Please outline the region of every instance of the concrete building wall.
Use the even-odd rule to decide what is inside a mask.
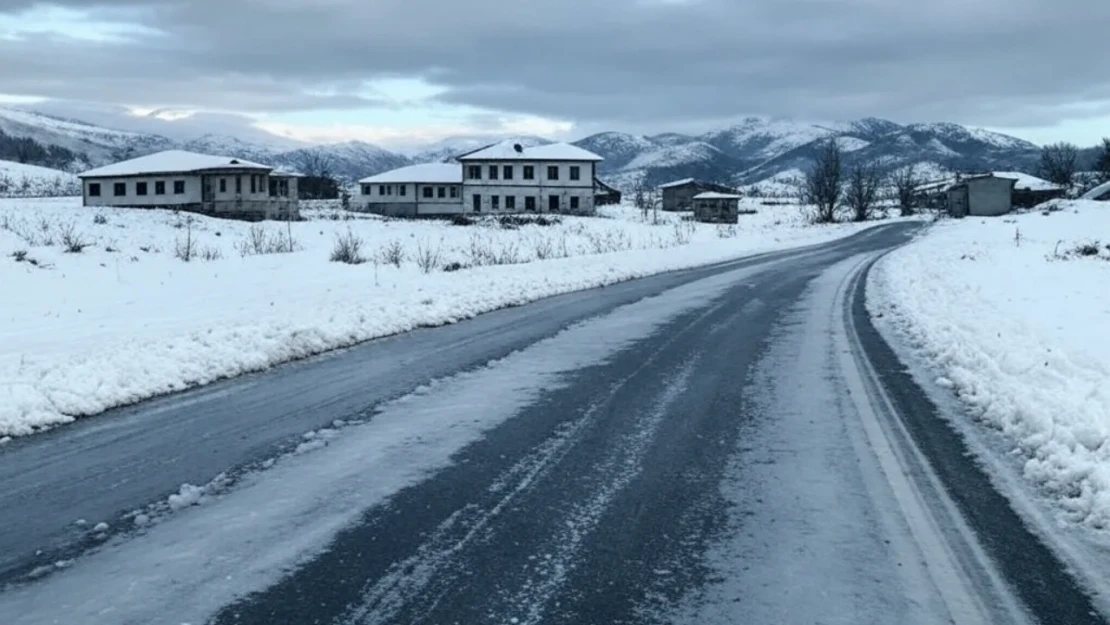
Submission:
[[[739,223],[739,200],[719,198],[717,199],[703,199],[693,200],[693,208],[695,219],[700,222],[713,223]]]
[[[202,201],[201,177],[197,174],[173,176],[162,175],[152,176],[113,177],[83,179],[84,206],[145,207],[169,207],[195,205]],[[147,192],[144,196],[138,194],[138,183],[146,183]],[[157,182],[163,182],[165,186],[164,193],[156,194]],[[175,193],[175,182],[184,183],[183,193]],[[121,196],[115,193],[117,184],[122,184],[124,192]]]
[[[704,190],[696,183],[689,183],[683,185],[672,187],[667,187],[662,190],[662,207],[664,211],[688,211],[693,209],[693,197]]]
[[[970,179],[966,181],[968,192],[968,215],[975,216],[996,216],[1008,213],[1012,210],[1012,192],[1014,181],[1011,179],[990,177],[986,178]]]
[[[466,181],[463,186],[462,209],[468,213],[528,213],[526,212],[576,214],[589,215],[595,212],[593,183],[583,186],[551,186],[499,185]]]
[[[392,184],[360,184],[360,202],[362,209],[372,213],[393,216],[420,216],[451,215],[463,212],[462,195],[462,184],[427,183],[396,183]],[[425,189],[430,189],[431,197],[426,197]]]

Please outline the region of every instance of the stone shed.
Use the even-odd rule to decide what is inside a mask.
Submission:
[[[1013,190],[1017,181],[1012,178],[997,177],[991,174],[966,178],[949,188],[947,192],[948,208],[949,214],[954,217],[977,216],[997,216],[1009,213],[1013,207]]]
[[[733,224],[738,223],[740,195],[712,191],[698,194],[692,198],[694,216],[697,221],[707,223],[728,223]]]

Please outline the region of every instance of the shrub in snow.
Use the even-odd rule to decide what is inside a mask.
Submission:
[[[536,260],[545,260],[552,257],[554,253],[554,246],[552,241],[549,237],[542,235],[537,235],[533,240],[533,250]]]
[[[302,249],[300,244],[292,235],[291,228],[287,227],[286,233],[277,233],[271,234],[261,223],[251,226],[246,237],[235,245],[241,256],[291,253]]]
[[[209,261],[221,259],[222,257],[222,252],[218,247],[210,246],[205,246],[199,250],[198,256],[203,260]]]
[[[333,262],[340,262],[348,264],[360,264],[365,262],[365,258],[361,254],[361,250],[363,246],[363,240],[357,236],[349,228],[345,234],[337,235],[334,247],[329,258]]]
[[[95,215],[93,220],[94,224],[101,225],[105,225],[109,222],[106,216],[102,214]]]
[[[720,225],[717,229],[717,237],[723,239],[736,237],[738,234],[738,230],[735,224],[729,224],[727,225]]]
[[[392,240],[383,248],[379,251],[379,261],[383,264],[390,264],[400,268],[405,258],[405,254],[404,249],[400,241],[396,240]]]
[[[27,250],[18,250],[12,253],[12,258],[17,262],[23,262],[27,260],[28,252]]]
[[[461,270],[466,266],[456,261],[454,262],[448,263],[443,267],[443,271],[448,272],[453,272]]]
[[[59,226],[58,230],[61,238],[61,242],[67,253],[80,253],[90,244],[76,229],[74,222],[69,222]]]
[[[423,273],[427,274],[439,267],[441,260],[440,245],[432,246],[429,242],[418,243],[415,260],[418,266]]]
[[[450,220],[450,224],[458,226],[469,226],[475,224],[475,220],[466,215],[462,214],[456,214]]]

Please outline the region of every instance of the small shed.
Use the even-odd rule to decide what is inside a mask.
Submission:
[[[692,202],[695,195],[707,192],[714,192],[728,194],[737,194],[737,189],[720,184],[697,180],[692,177],[667,183],[659,186],[662,197],[662,210],[667,211],[687,211],[693,209]]]
[[[1064,197],[1067,193],[1067,187],[1021,172],[992,172],[996,178],[1010,178],[1016,181],[1013,190],[1012,204],[1016,207],[1029,208],[1051,200]]]
[[[947,190],[948,211],[952,217],[978,216],[998,216],[1011,212],[1013,205],[1013,188],[1017,181],[1012,178],[997,177],[991,174],[965,178]]]
[[[594,190],[595,206],[618,204],[621,202],[622,196],[621,191],[605,183],[596,177],[594,180]]]
[[[692,201],[695,220],[700,222],[711,223],[738,223],[739,217],[739,203],[741,196],[737,194],[724,193],[711,191],[701,193],[693,197]]]

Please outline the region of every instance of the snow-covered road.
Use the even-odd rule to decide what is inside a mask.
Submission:
[[[74,534],[106,534],[105,545],[75,558],[29,552],[7,563],[7,579],[35,564],[59,563],[46,575],[0,592],[0,623],[46,623],[526,623],[1104,623],[1096,608],[997,493],[928,404],[916,405],[912,421],[904,413],[913,388],[862,313],[862,272],[885,250],[905,240],[913,225],[883,226],[828,246],[606,287],[364,346],[14,442],[0,456],[1,475],[13,494],[0,493],[5,553],[63,513],[87,521]],[[97,501],[119,491],[155,489],[143,475],[193,470],[211,454],[213,467],[244,453],[256,455],[256,467],[206,490],[183,489],[168,505],[128,519],[125,533],[98,532]],[[103,475],[69,490],[71,509],[49,491],[83,472],[66,468],[94,457]],[[42,470],[25,476],[9,460],[36,450],[55,450]],[[282,456],[267,459],[275,444],[298,429],[313,430]],[[124,451],[160,437],[169,453],[154,459]],[[49,534],[64,549],[83,545]],[[213,427],[210,439],[189,435]]]

